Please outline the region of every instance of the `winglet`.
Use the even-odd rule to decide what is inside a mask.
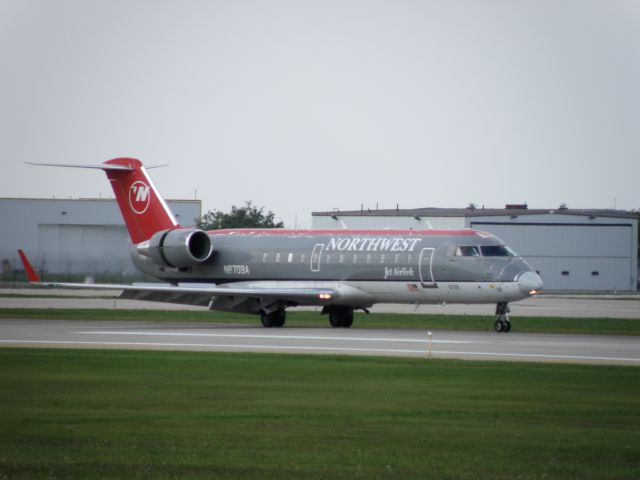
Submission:
[[[32,266],[23,250],[19,249],[18,248],[18,252],[26,274],[27,278],[30,283],[37,282],[38,284],[41,280],[35,269]]]

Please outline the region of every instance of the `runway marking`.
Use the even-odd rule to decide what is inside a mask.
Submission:
[[[165,332],[125,331],[78,331],[70,333],[77,334],[116,335],[172,336],[195,337],[243,338],[278,339],[317,340],[330,340],[353,341],[416,343],[428,343],[428,339],[400,339],[365,337],[343,337],[300,335],[285,335],[257,334],[229,334],[207,333]],[[439,340],[433,339],[431,343],[452,344],[465,344],[480,343],[467,340]]]
[[[80,345],[124,346],[149,347],[195,347],[218,348],[278,350],[323,351],[377,353],[401,353],[426,355],[425,349],[417,350],[356,348],[338,347],[315,347],[267,345],[244,345],[222,344],[176,343],[146,342],[116,342],[94,341],[64,341],[1,339],[0,344]],[[447,351],[432,350],[432,355],[442,354],[447,355],[476,356],[487,356],[521,358],[536,358],[578,360],[607,361],[630,362],[640,362],[640,358],[610,357],[596,356],[517,353],[475,352]]]
[[[368,352],[391,353],[421,353],[426,355],[426,350],[380,349],[353,348],[339,347],[315,347],[293,346],[269,345],[247,345],[219,344],[177,343],[145,342],[116,342],[94,341],[58,341],[36,340],[0,340],[0,343],[39,344],[83,345],[100,345],[123,346],[147,346],[176,347],[198,347],[221,348],[263,349],[311,350],[324,351],[341,351]]]

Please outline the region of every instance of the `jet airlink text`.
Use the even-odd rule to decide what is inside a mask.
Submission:
[[[326,247],[326,251],[375,251],[410,252],[414,251],[416,246],[421,240],[420,238],[409,238],[367,237],[332,237]]]
[[[392,277],[414,277],[414,271],[412,267],[385,267],[384,276],[385,279]]]

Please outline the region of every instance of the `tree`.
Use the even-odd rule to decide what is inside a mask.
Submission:
[[[264,207],[259,208],[254,206],[251,201],[246,201],[243,207],[232,206],[231,212],[227,213],[215,210],[210,210],[201,217],[197,223],[198,227],[204,230],[211,230],[231,228],[282,228],[284,225],[282,221],[278,222],[274,222],[275,214],[270,211],[264,214]]]

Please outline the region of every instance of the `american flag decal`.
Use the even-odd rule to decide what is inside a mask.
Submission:
[[[414,292],[418,292],[419,290],[417,285],[415,284],[407,284],[407,287],[409,291]]]

